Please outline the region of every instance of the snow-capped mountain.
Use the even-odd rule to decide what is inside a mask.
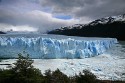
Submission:
[[[98,19],[87,24],[76,24],[72,26],[62,27],[59,29],[58,29],[48,32],[50,34],[58,34],[63,35],[78,36],[93,37],[109,37],[118,38],[120,40],[125,40],[124,34],[125,30],[125,14],[121,15],[115,16],[112,16],[103,18],[99,19]]]
[[[98,19],[88,24],[88,25],[92,25],[103,24],[108,24],[119,21],[120,22],[124,22],[125,24],[125,14],[122,15],[114,16],[102,18],[100,19]]]
[[[0,34],[6,34],[4,32],[0,31]]]

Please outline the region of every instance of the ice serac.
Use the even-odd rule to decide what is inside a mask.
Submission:
[[[103,53],[105,51],[109,49],[113,44],[117,43],[117,39],[113,38],[90,38],[74,39],[73,37],[71,38],[58,38],[44,37],[40,36],[36,37],[20,37],[22,36],[17,37],[1,36],[0,37],[0,57],[7,58],[16,58],[18,53],[24,53],[24,52],[30,55],[30,58],[50,59],[63,58],[86,58],[96,56]]]

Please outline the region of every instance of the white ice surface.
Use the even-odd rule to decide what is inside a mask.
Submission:
[[[86,58],[96,56],[100,54],[101,54],[107,50],[113,45],[117,43],[117,39],[113,38],[95,38],[75,37],[61,36],[51,35],[53,36],[47,35],[30,35],[32,34],[26,35],[20,35],[22,34],[16,35],[8,35],[4,34],[6,35],[0,35],[0,57],[7,58],[16,58],[19,53],[23,53],[24,52],[30,55],[30,58],[39,59],[62,59],[67,58],[71,59],[80,58]]]
[[[107,79],[114,80],[125,80],[125,50],[121,45],[117,44],[117,45],[113,47],[109,50],[103,54],[101,54],[101,55],[90,58],[80,59],[34,59],[34,63],[33,64],[35,67],[40,69],[43,74],[45,70],[50,69],[53,71],[57,69],[57,68],[61,70],[64,73],[69,76],[75,76],[73,75],[80,73],[78,72],[82,72],[82,70],[87,69],[91,71],[93,73],[100,79],[107,80]],[[13,63],[17,60],[13,59],[9,59],[7,60],[3,60],[0,64],[8,64]],[[4,65],[0,65],[0,68],[5,68],[8,66]]]

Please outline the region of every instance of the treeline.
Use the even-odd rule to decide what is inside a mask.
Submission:
[[[33,67],[32,62],[33,64],[33,60],[29,59],[29,57],[24,57],[20,54],[19,53],[19,57],[17,61],[12,65],[14,66],[8,66],[8,70],[7,68],[6,70],[0,69],[0,83],[125,83],[125,82],[121,81],[110,81],[98,80],[96,76],[92,73],[87,70],[83,70],[83,75],[81,72],[80,74],[73,77],[68,77],[68,76],[64,74],[58,69],[52,72],[51,70],[46,70],[44,74],[44,76],[39,69]]]

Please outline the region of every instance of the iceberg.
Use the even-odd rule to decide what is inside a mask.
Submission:
[[[63,58],[71,59],[80,58],[78,59],[93,57],[99,55],[103,53],[110,48],[115,44],[118,43],[117,39],[115,38],[93,38],[77,37],[63,36],[59,36],[51,35],[53,36],[48,35],[28,36],[23,36],[25,35],[20,36],[10,35],[0,35],[0,57],[5,58],[17,58],[19,53],[25,53],[29,54],[30,58],[39,59],[65,59]]]

